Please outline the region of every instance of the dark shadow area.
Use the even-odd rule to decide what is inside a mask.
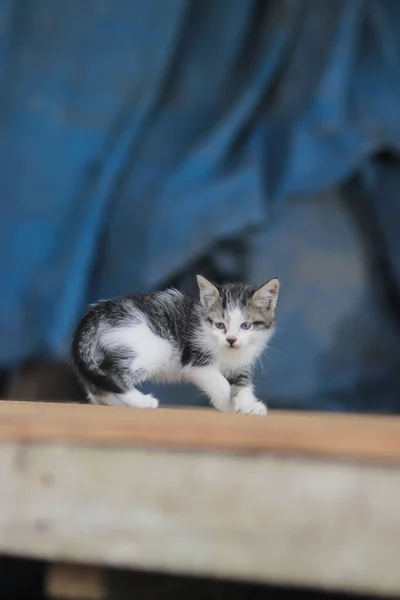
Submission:
[[[155,573],[145,573],[134,571],[111,569],[104,569],[104,580],[103,600],[172,600],[258,600],[291,598],[293,600],[348,600],[352,598],[360,600],[376,600],[374,595],[369,596],[348,594],[272,585],[258,585],[193,577],[172,576]],[[44,600],[50,597],[45,594],[46,569],[48,562],[2,556],[0,560],[0,597],[4,600]],[[87,600],[83,597],[79,600]]]

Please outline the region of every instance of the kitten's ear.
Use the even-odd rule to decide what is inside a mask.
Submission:
[[[277,278],[273,278],[256,290],[253,296],[253,301],[265,310],[273,310],[276,308],[279,292],[279,282]]]
[[[213,304],[219,296],[219,292],[217,288],[210,282],[201,275],[196,276],[200,294],[200,300],[202,305],[207,308]]]

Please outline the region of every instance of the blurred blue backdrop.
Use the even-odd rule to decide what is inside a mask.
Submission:
[[[120,294],[151,290],[173,283],[194,292],[193,274],[198,270],[215,279],[245,279],[258,285],[277,274],[282,286],[276,337],[257,374],[258,394],[275,406],[389,412],[400,411],[400,301],[400,200],[400,55],[400,3],[393,0],[115,0],[0,0],[0,190],[0,367],[12,368],[29,359],[67,359],[72,330],[89,301]],[[161,396],[166,402],[185,397],[193,401],[193,392],[164,390]]]

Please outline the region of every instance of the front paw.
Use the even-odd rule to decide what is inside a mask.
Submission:
[[[216,409],[220,412],[228,413],[232,413],[236,412],[235,407],[230,397],[228,398],[214,398],[210,401]]]
[[[251,399],[247,399],[243,401],[236,402],[236,412],[240,414],[248,414],[264,416],[267,414],[267,406],[263,403],[255,399],[249,400]]]

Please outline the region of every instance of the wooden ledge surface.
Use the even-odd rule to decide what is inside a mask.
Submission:
[[[177,409],[140,410],[79,405],[0,402],[0,553],[73,563],[293,585],[400,596],[400,528],[399,511],[400,481],[400,418],[388,417],[273,411],[266,417],[219,414],[215,410]]]
[[[272,411],[265,417],[222,414],[210,409],[167,409],[143,410],[73,404],[62,404],[0,401],[0,444],[7,442],[38,444],[56,444],[109,446],[192,451],[223,451],[233,453],[261,453],[294,454],[390,464],[400,464],[400,417],[363,415]]]

